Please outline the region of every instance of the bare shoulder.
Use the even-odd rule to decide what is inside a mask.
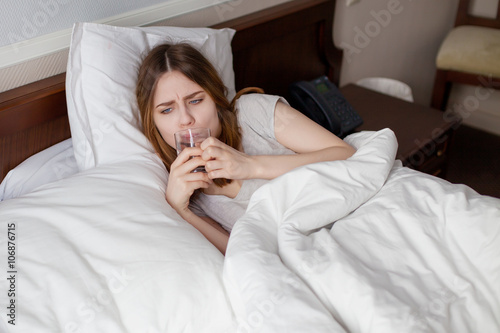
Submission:
[[[275,108],[275,138],[284,146],[297,152],[308,152],[329,147],[338,146],[348,146],[345,142],[329,131],[297,110],[283,102],[277,101]]]

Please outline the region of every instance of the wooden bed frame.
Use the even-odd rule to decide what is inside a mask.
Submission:
[[[237,31],[232,43],[236,84],[236,90],[249,86],[257,86],[263,88],[266,93],[282,95],[286,97],[289,84],[298,80],[309,80],[325,74],[338,85],[343,52],[334,46],[332,34],[335,5],[335,0],[295,0],[215,25],[213,28],[231,27]],[[67,113],[65,91],[65,73],[33,83],[1,93],[0,98],[0,179],[4,178],[8,171],[30,156],[50,146],[71,137]]]

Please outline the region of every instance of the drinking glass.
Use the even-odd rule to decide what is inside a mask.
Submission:
[[[204,140],[210,136],[210,128],[191,128],[174,133],[176,145],[177,154],[179,154],[184,148],[189,147],[199,147]],[[199,166],[191,172],[206,172],[205,167],[203,166]]]

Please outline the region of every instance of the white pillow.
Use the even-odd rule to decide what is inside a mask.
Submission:
[[[187,42],[199,49],[212,63],[219,72],[228,90],[230,99],[234,94],[234,72],[232,66],[232,58],[231,41],[235,31],[231,29],[161,27],[129,28],[90,23],[78,23],[74,26],[69,55],[66,80],[66,89],[69,118],[76,161],[80,170],[85,170],[104,163],[112,163],[125,159],[130,155],[152,151],[151,146],[141,131],[140,118],[136,103],[135,92],[138,69],[145,54],[156,45],[167,42],[175,43]]]
[[[78,168],[73,153],[72,139],[67,139],[44,150],[28,158],[8,173],[0,185],[0,201],[6,200],[18,197],[30,192],[40,186],[49,183],[68,177],[78,172]]]

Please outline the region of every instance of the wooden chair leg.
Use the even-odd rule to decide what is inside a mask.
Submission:
[[[451,88],[451,83],[446,80],[447,75],[447,71],[437,69],[436,73],[434,83],[431,105],[434,108],[439,109],[445,111],[446,107]]]

